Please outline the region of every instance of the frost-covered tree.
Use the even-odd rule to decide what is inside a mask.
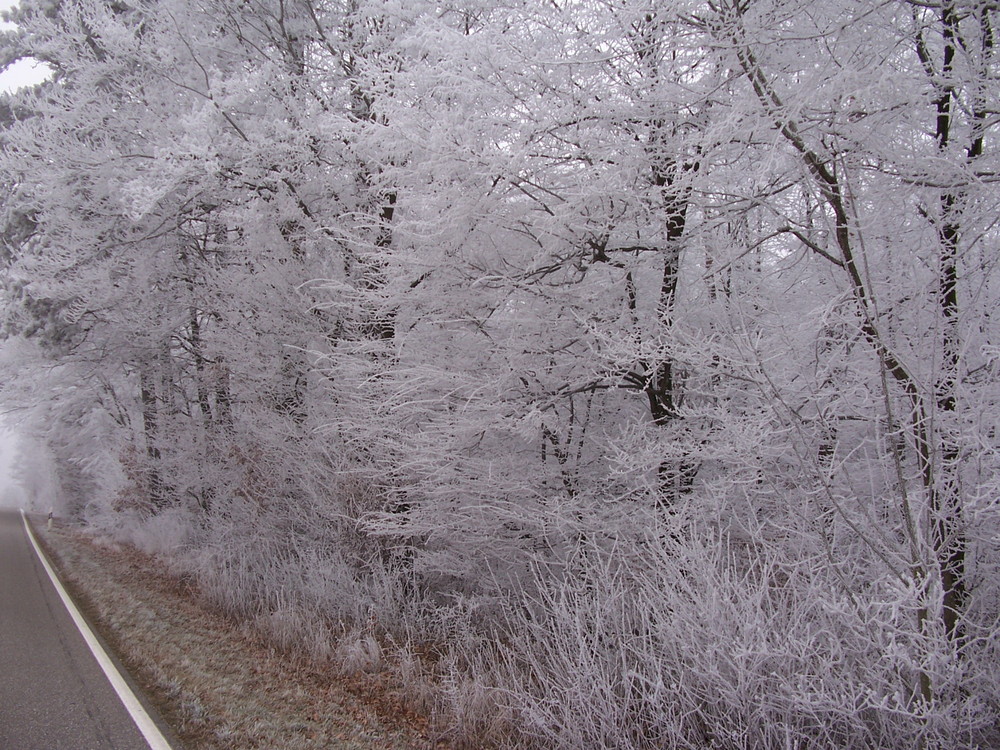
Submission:
[[[28,54],[51,64],[53,80],[8,100],[3,130],[5,306],[5,398],[27,415],[103,522],[158,529],[176,519],[204,584],[232,609],[271,621],[297,611],[316,633],[372,615],[398,638],[452,638],[455,665],[481,659],[526,734],[560,747],[956,746],[995,742],[996,499],[996,9],[991,3],[762,0],[460,3],[317,0],[62,2],[25,3],[4,43],[5,60]]]

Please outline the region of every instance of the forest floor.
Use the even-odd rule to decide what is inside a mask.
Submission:
[[[94,539],[80,531],[58,525],[50,531],[36,522],[35,529],[78,604],[178,736],[185,750],[221,750],[335,748],[346,750],[446,748],[431,738],[426,719],[407,710],[383,676],[370,674],[342,675],[270,646],[260,635],[213,610],[192,586],[165,572],[163,563],[137,550]]]

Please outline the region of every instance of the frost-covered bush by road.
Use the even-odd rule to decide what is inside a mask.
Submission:
[[[969,647],[961,659],[940,628],[923,628],[914,591],[887,580],[871,584],[860,581],[848,567],[830,563],[821,550],[807,545],[734,548],[726,539],[705,530],[681,542],[656,534],[608,545],[586,544],[579,549],[578,567],[558,581],[546,576],[532,617],[511,616],[509,646],[503,653],[499,681],[505,702],[518,712],[527,732],[549,748],[740,748],[835,747],[839,748],[990,747],[999,739],[993,706],[1000,697],[992,668],[993,648],[987,640]],[[926,699],[924,681],[932,685],[933,697]]]

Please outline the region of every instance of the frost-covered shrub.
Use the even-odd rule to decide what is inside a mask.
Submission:
[[[993,679],[995,654],[987,643],[974,646],[960,660],[940,627],[925,627],[916,591],[890,579],[858,580],[847,569],[818,554],[766,544],[740,549],[718,534],[693,532],[685,538],[651,535],[608,546],[583,544],[574,572],[555,579],[546,575],[539,580],[540,595],[528,617],[523,609],[512,611],[500,677],[502,700],[520,715],[525,731],[547,748],[695,748],[881,747],[987,747],[998,741],[996,708],[1000,690]]]

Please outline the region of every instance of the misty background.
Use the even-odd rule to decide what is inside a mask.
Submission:
[[[35,507],[34,502],[36,498],[33,493],[29,503],[29,495],[16,475],[15,466],[18,461],[19,443],[15,431],[0,418],[0,507]],[[24,86],[37,83],[47,76],[46,67],[30,60],[19,60],[0,72],[0,92],[12,92]],[[16,4],[16,0],[0,0],[0,12],[5,12]],[[13,29],[14,25],[0,20],[0,30]],[[45,501],[36,507],[40,510]]]
[[[4,425],[0,429],[0,507],[20,507],[24,498],[24,492],[14,477],[13,468],[18,448],[15,434]]]

